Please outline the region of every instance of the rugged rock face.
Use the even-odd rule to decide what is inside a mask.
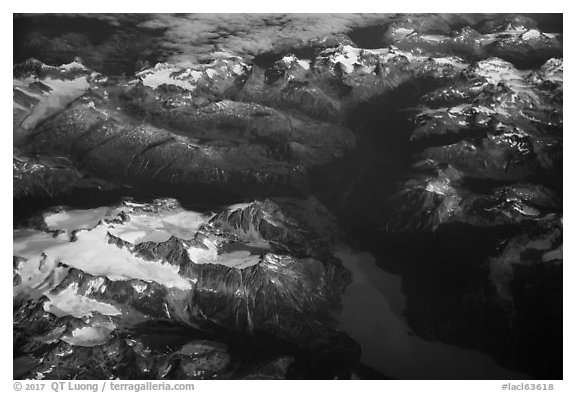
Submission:
[[[264,353],[254,356],[247,356],[236,348],[232,349],[220,339],[204,339],[205,334],[180,327],[150,323],[144,328],[145,332],[135,331],[128,334],[106,334],[113,324],[100,314],[91,315],[89,319],[94,326],[99,319],[101,324],[95,328],[86,326],[82,320],[69,317],[56,318],[53,314],[43,310],[41,302],[28,300],[15,309],[15,344],[19,344],[21,353],[14,361],[14,378],[59,379],[104,379],[112,377],[150,379],[213,379],[250,378],[267,379],[286,378],[289,366],[295,361],[293,356],[277,356]],[[105,339],[98,341],[93,338],[104,334]],[[43,359],[36,358],[34,354],[43,354]]]
[[[402,273],[408,322],[417,335],[489,353],[504,366],[541,378],[562,378],[562,279],[563,65],[562,34],[537,16],[479,15],[388,15],[378,23],[304,40],[289,38],[260,52],[239,53],[216,45],[210,56],[179,63],[163,55],[148,63],[153,50],[143,43],[126,50],[126,58],[114,60],[114,48],[139,32],[163,34],[143,17],[125,17],[126,29],[109,31],[82,44],[78,37],[60,36],[44,52],[24,43],[22,47],[53,66],[33,59],[14,65],[14,148],[13,171],[15,214],[14,251],[15,378],[239,378],[350,377],[358,366],[359,346],[334,327],[341,296],[352,277],[332,255],[334,242],[357,243],[389,263],[386,268]],[[68,59],[71,48],[87,60],[61,65],[58,47]],[[78,364],[87,364],[80,372],[71,370]]]
[[[111,189],[115,187],[109,183],[84,174],[72,165],[69,160],[59,157],[44,157],[40,156],[32,157],[28,157],[24,156],[15,149],[13,159],[13,182],[14,184],[13,195],[15,199],[25,198],[30,196],[37,197],[51,198],[60,194],[66,194],[71,192],[75,189],[83,189],[94,190]]]
[[[26,151],[36,154],[64,154],[98,176],[132,184],[164,184],[168,186],[200,186],[244,194],[294,193],[300,195],[309,194],[306,171],[332,162],[354,148],[354,137],[344,125],[365,102],[399,94],[412,86],[424,86],[422,101],[428,108],[418,112],[415,120],[419,125],[411,137],[415,142],[433,145],[423,155],[437,161],[459,161],[466,171],[496,172],[491,177],[501,180],[516,176],[517,170],[544,177],[557,172],[562,150],[557,135],[542,132],[541,123],[549,130],[561,126],[561,109],[549,79],[561,80],[561,60],[549,60],[538,72],[518,71],[512,64],[497,58],[486,58],[499,53],[481,52],[476,58],[485,60],[472,64],[468,55],[461,58],[443,40],[460,42],[459,36],[433,39],[407,27],[405,21],[390,26],[386,37],[392,37],[394,46],[378,49],[361,49],[344,39],[326,41],[316,50],[295,52],[315,57],[301,59],[290,53],[263,69],[237,56],[225,53],[210,63],[188,66],[164,63],[138,73],[133,80],[110,79],[89,71],[78,62],[57,68],[32,61],[15,67],[15,121],[18,139],[24,138]],[[505,47],[510,40],[520,40],[544,56],[548,53],[539,48],[553,39],[555,55],[561,54],[561,44],[555,34],[535,34],[536,30],[513,25],[503,32],[476,34],[474,40],[461,43],[467,50],[476,46]],[[488,129],[495,129],[479,146],[470,146],[469,137],[483,133]],[[429,42],[433,49],[422,49],[421,40]],[[437,146],[443,141],[461,141],[449,145]],[[34,92],[44,86],[41,100]],[[39,127],[34,126],[56,113]],[[127,154],[116,153],[120,146]]]
[[[482,33],[469,26],[451,32],[449,25],[422,28],[420,23],[410,20],[392,24],[388,30],[385,37],[388,42],[404,50],[414,50],[421,54],[432,55],[438,53],[451,54],[472,60],[479,60],[493,56],[506,60],[511,60],[523,68],[531,68],[535,64],[542,63],[550,58],[562,55],[562,42],[559,34],[542,32],[536,27],[536,23],[528,18],[514,18],[494,27],[487,25],[480,27]]]
[[[561,72],[561,63],[555,59],[550,60],[539,70],[533,73],[519,72],[510,64],[493,58],[481,62],[465,76],[464,80],[430,92],[423,97],[421,108],[414,118],[415,127],[409,140],[419,146],[421,160],[414,165],[414,177],[407,181],[397,200],[398,209],[389,223],[394,227],[410,225],[409,211],[415,208],[422,213],[411,215],[415,224],[435,229],[442,223],[455,222],[467,222],[478,226],[511,224],[524,220],[530,220],[560,208],[557,192],[562,168],[562,109],[554,103],[561,101],[562,88],[542,92],[540,78],[535,75],[550,75],[555,72]],[[483,189],[484,195],[478,195],[478,187],[473,186],[473,182],[491,184]],[[405,202],[407,198],[419,200],[413,204]]]
[[[65,349],[73,354],[55,363],[48,362],[26,372],[48,374],[50,366],[74,367],[76,359],[96,353],[103,357],[108,350],[99,346],[119,346],[123,363],[127,357],[142,357],[128,339],[120,339],[147,323],[164,321],[225,338],[236,337],[247,345],[261,335],[269,338],[271,345],[291,347],[290,356],[309,352],[319,359],[325,358],[334,363],[353,364],[358,355],[357,345],[344,334],[336,331],[334,318],[340,307],[340,297],[352,277],[328,251],[324,251],[315,235],[283,212],[274,202],[268,201],[232,206],[220,213],[207,215],[182,209],[175,200],[157,200],[152,204],[124,203],[118,206],[86,210],[61,210],[46,213],[36,224],[37,229],[23,228],[14,232],[14,289],[17,325],[24,355],[35,359],[33,348],[47,341],[36,337],[49,335],[53,357]],[[99,371],[105,377],[128,377],[136,375],[156,378],[159,371],[176,377],[226,377],[219,372],[229,368],[230,358],[226,346],[191,342],[168,357],[143,359],[154,364],[139,370],[113,368]],[[200,360],[193,357],[204,352],[208,359]],[[95,347],[88,351],[78,347]],[[199,344],[203,350],[192,350]]]
[[[382,143],[373,152],[372,165],[361,164],[358,170],[363,176],[331,203],[344,211],[359,204],[369,204],[371,209],[355,210],[355,214],[364,214],[378,234],[372,233],[361,219],[351,218],[357,234],[371,242],[383,242],[382,257],[393,255],[404,264],[392,267],[402,273],[408,300],[407,317],[419,335],[487,351],[508,367],[523,369],[540,378],[560,378],[561,356],[559,338],[552,334],[536,335],[535,331],[561,330],[560,316],[562,220],[562,81],[561,40],[555,35],[539,33],[534,27],[508,26],[489,29],[482,33],[467,31],[450,36],[444,32],[418,32],[401,24],[390,28],[386,37],[402,50],[417,53],[408,63],[418,65],[418,56],[430,56],[426,64],[434,64],[440,55],[461,56],[441,58],[453,70],[440,79],[439,66],[434,67],[434,77],[418,77],[420,67],[410,81],[415,85],[407,92],[400,83],[378,100],[359,105],[358,118],[351,117],[353,124],[362,124],[364,134],[357,144]],[[401,148],[406,156],[393,162],[405,165],[406,172],[400,176],[381,167],[391,164],[378,156],[391,142],[390,155]],[[535,297],[536,290],[551,307],[544,311],[539,300],[531,311],[526,299]],[[528,65],[526,57],[515,55],[516,48],[524,54],[542,50]],[[409,98],[404,102],[393,104],[393,93]],[[373,116],[372,121],[358,122],[360,116]],[[546,291],[541,287],[542,279],[551,284]],[[396,133],[396,137],[381,137],[382,132]],[[368,190],[376,191],[376,196],[365,196]],[[399,121],[398,109],[405,113]]]
[[[259,105],[225,100],[227,91],[237,85],[248,68],[242,63],[223,60],[202,68],[203,72],[161,65],[139,74],[140,80],[118,86],[98,74],[72,79],[70,84],[82,80],[82,89],[64,93],[56,88],[46,88],[45,99],[29,102],[30,110],[24,111],[18,103],[15,119],[21,126],[15,130],[23,148],[31,154],[64,154],[92,173],[117,182],[150,186],[160,184],[176,187],[205,187],[242,195],[275,194],[308,194],[305,169],[329,162],[354,146],[354,139],[350,132],[340,126],[320,122],[306,117],[296,116]],[[33,87],[46,81],[44,69],[49,68],[34,61],[16,68],[28,69],[25,80],[18,79],[17,97],[28,97]],[[136,115],[130,118],[113,106],[115,102]],[[70,78],[69,65],[53,71]],[[50,110],[42,109],[43,102],[54,103]],[[38,127],[32,127],[55,113],[58,113]],[[142,125],[141,118],[151,123]],[[86,93],[77,100],[79,93]],[[70,98],[75,102],[68,105]]]

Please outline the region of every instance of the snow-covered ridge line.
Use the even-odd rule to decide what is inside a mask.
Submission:
[[[250,66],[245,63],[233,60],[226,60],[216,60],[210,64],[196,64],[198,65],[182,64],[158,63],[153,68],[142,71],[136,74],[137,78],[146,86],[156,88],[162,85],[168,85],[177,86],[185,90],[194,91],[201,80],[209,81],[215,78],[235,78],[241,76],[250,70]]]

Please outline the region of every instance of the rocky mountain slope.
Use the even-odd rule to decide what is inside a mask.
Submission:
[[[14,305],[15,378],[326,378],[375,377],[358,362],[360,347],[334,322],[351,275],[333,255],[335,242],[347,242],[366,249],[381,259],[384,268],[401,272],[407,301],[406,317],[418,336],[487,352],[505,367],[526,372],[534,378],[562,378],[562,213],[563,53],[561,32],[546,30],[547,23],[519,15],[466,16],[398,15],[381,17],[382,22],[299,41],[284,42],[256,53],[238,53],[226,47],[201,60],[133,63],[133,72],[116,73],[93,56],[66,64],[48,64],[58,50],[15,64],[13,93]],[[113,35],[97,47],[106,59],[119,37]]]

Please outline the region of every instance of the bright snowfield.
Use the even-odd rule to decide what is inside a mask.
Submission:
[[[15,295],[26,289],[37,288],[56,269],[59,262],[96,276],[104,276],[113,281],[137,279],[186,290],[191,288],[190,282],[178,275],[178,267],[154,262],[150,262],[136,256],[130,251],[130,247],[149,241],[157,243],[167,241],[172,235],[184,240],[191,240],[198,231],[211,217],[198,213],[184,210],[165,214],[156,214],[138,213],[130,215],[130,220],[121,224],[107,222],[122,212],[130,211],[130,202],[125,207],[112,209],[104,208],[66,211],[44,215],[48,229],[64,231],[54,236],[43,231],[23,230],[14,230],[14,255],[27,259],[20,271],[23,276],[22,284],[14,288]],[[220,254],[213,240],[203,238],[202,243],[206,248],[190,246],[187,250],[191,260],[198,264],[207,263],[222,264],[229,267],[242,268],[256,265],[260,257],[244,250]],[[108,233],[128,243],[128,247],[121,248],[108,242]],[[255,239],[246,244],[253,247],[268,248],[267,242]]]
[[[105,315],[119,315],[120,311],[110,304],[102,303],[88,297],[76,294],[74,285],[57,294],[49,292],[65,278],[69,268],[75,268],[94,276],[105,277],[113,281],[122,281],[136,279],[186,291],[192,289],[192,281],[179,275],[179,266],[173,266],[167,263],[151,262],[134,255],[132,248],[143,242],[165,242],[173,236],[183,240],[192,240],[202,226],[214,216],[178,209],[165,212],[148,213],[144,211],[134,212],[134,208],[146,205],[125,202],[121,207],[113,208],[104,207],[85,210],[71,210],[44,214],[44,222],[51,233],[38,230],[14,230],[14,256],[24,258],[17,271],[21,278],[21,283],[14,287],[14,296],[25,294],[34,297],[45,295],[49,300],[43,308],[58,316],[71,315],[77,319],[95,312]],[[240,250],[222,253],[217,250],[216,239],[203,238],[201,243],[205,248],[189,246],[187,252],[193,262],[200,264],[221,264],[229,267],[241,269],[258,264],[261,255],[252,255],[250,251]],[[72,344],[94,345],[101,342],[97,333],[108,329],[99,325],[90,330],[81,330],[68,341]],[[265,250],[270,246],[252,229],[247,235],[246,246]],[[105,286],[101,278],[95,278],[89,292],[105,291]],[[110,234],[126,242],[123,247],[109,243]],[[120,223],[112,221],[127,213],[131,216],[128,221]],[[249,204],[232,206],[232,209],[249,206]]]
[[[24,130],[30,130],[47,118],[63,110],[69,104],[84,94],[90,87],[87,76],[80,76],[74,79],[61,79],[50,77],[40,80],[35,77],[30,77],[23,80],[17,79],[13,79],[14,90],[28,97],[31,101],[39,101],[33,108],[30,114],[27,115],[20,125]],[[74,62],[60,67],[62,71],[77,70],[85,70],[84,65]],[[47,90],[33,91],[29,86],[35,82],[41,84]],[[26,108],[14,101],[14,110],[21,110],[29,113],[29,108]]]

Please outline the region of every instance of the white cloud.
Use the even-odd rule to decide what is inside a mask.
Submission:
[[[156,14],[149,20],[142,23],[140,27],[155,28],[165,28],[165,48],[176,52],[168,60],[172,62],[195,62],[219,50],[227,50],[248,57],[289,44],[296,44],[333,34],[344,33],[353,28],[388,21],[394,16],[383,14],[190,14],[184,15]]]

